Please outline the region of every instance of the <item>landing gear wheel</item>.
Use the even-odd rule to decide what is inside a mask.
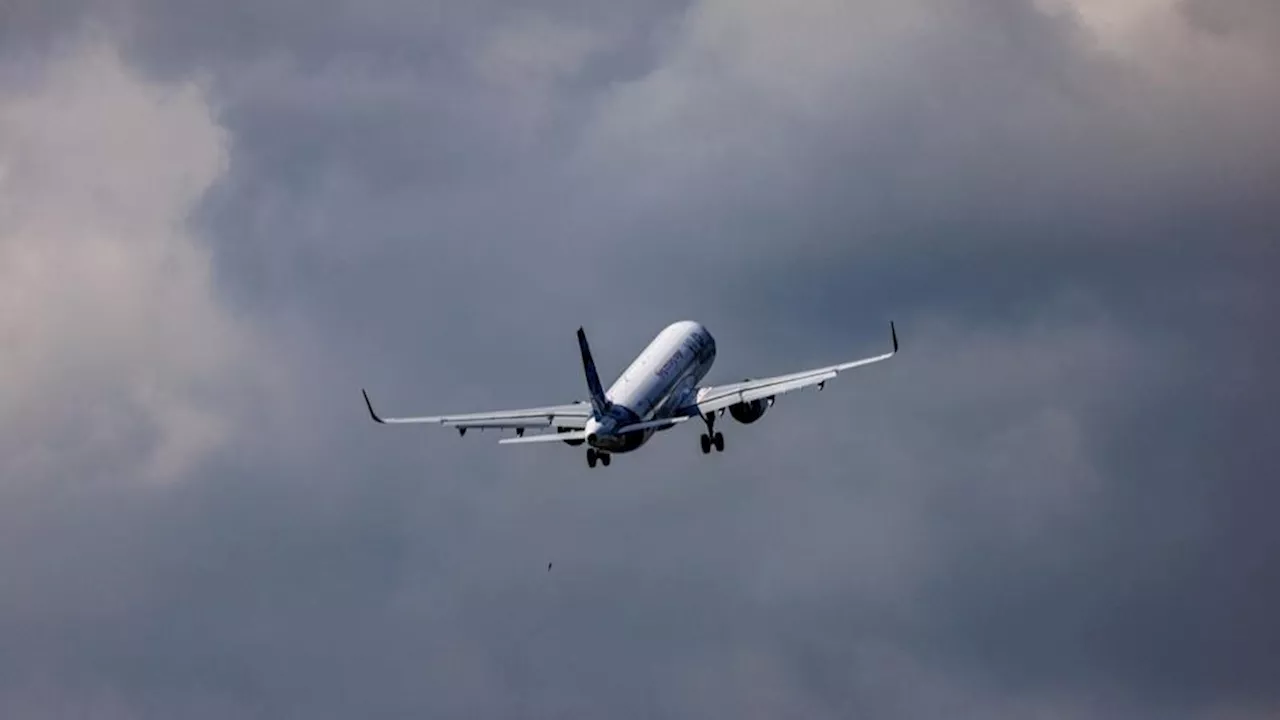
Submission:
[[[707,427],[707,432],[701,435],[701,447],[703,454],[709,454],[713,445],[717,451],[722,451],[724,444],[723,435],[714,429],[715,421],[716,417],[715,413],[708,413],[701,416]]]
[[[586,454],[588,466],[591,468],[595,468],[597,464],[598,457],[599,457],[597,452],[593,447],[592,449],[588,449]]]
[[[606,467],[610,466],[611,459],[611,455],[606,453],[600,453],[598,456],[601,463]]]

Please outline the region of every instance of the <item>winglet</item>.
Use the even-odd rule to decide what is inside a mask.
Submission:
[[[583,364],[584,372],[590,394],[593,411],[597,417],[603,416],[609,410],[609,403],[605,396],[584,330],[581,326],[577,332],[577,337]]]
[[[378,416],[373,407],[366,390],[362,389],[362,393],[369,412],[372,418],[376,423],[385,424],[384,420]]]
[[[893,352],[895,353],[899,350],[899,345],[893,321],[891,321],[891,332],[893,344]]]

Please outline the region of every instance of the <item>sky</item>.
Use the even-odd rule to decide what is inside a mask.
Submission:
[[[8,0],[0,34],[0,716],[32,718],[751,717],[1264,719],[1280,717],[1280,475],[1269,442],[1277,434],[1280,292],[1280,7],[1270,0],[542,0],[538,2],[355,0]],[[695,429],[675,429],[604,469],[588,470],[580,447],[496,447],[497,435],[375,426],[364,412],[362,386],[388,415],[462,412],[569,402],[586,393],[572,333],[585,325],[603,374],[617,373],[666,323],[701,320],[719,343],[712,383],[795,370],[883,352],[894,319],[903,352],[812,392],[785,396],[755,425],[725,424],[726,453],[701,456]]]

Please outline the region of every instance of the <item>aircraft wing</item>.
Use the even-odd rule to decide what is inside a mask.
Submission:
[[[454,428],[462,432],[472,428],[485,429],[516,429],[522,431],[526,428],[547,427],[582,429],[591,416],[592,407],[589,403],[581,402],[565,405],[477,413],[414,417],[382,417],[375,412],[367,392],[362,391],[370,414],[374,421],[381,424],[431,424]]]
[[[815,386],[821,386],[844,371],[884,361],[893,357],[898,352],[898,341],[893,323],[891,323],[892,351],[880,355],[794,373],[717,386],[707,386],[697,390],[695,402],[680,409],[676,414],[704,415],[722,410],[738,403],[770,398],[780,394]]]

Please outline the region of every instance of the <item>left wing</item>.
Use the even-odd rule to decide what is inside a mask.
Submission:
[[[375,411],[367,393],[362,390],[370,415],[375,422],[383,424],[432,424],[456,428],[462,433],[471,428],[490,429],[516,429],[522,432],[525,428],[544,427],[570,428],[580,431],[592,415],[592,406],[584,402],[576,402],[572,404],[492,412],[418,417],[381,417]]]
[[[876,356],[794,373],[718,386],[709,386],[698,389],[695,401],[679,409],[675,415],[706,415],[740,403],[772,398],[777,395],[813,386],[823,387],[826,381],[836,377],[840,372],[884,361],[893,357],[898,352],[898,343],[895,326],[890,322],[893,351]]]

